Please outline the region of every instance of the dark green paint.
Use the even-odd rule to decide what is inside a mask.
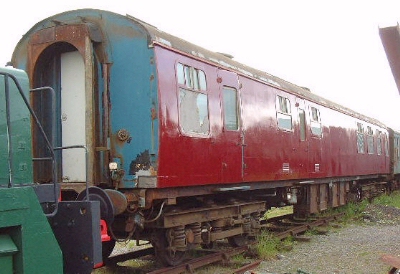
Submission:
[[[31,127],[29,111],[22,98],[15,82],[11,77],[0,74],[0,273],[33,274],[59,274],[63,273],[63,263],[61,250],[39,202],[32,185],[33,181],[32,170]],[[8,73],[15,76],[26,97],[29,98],[29,83],[27,75],[24,71],[8,68],[0,68],[0,73]],[[11,150],[8,136],[5,87],[7,82],[5,77],[8,77],[10,110],[11,134]],[[8,188],[10,175],[9,151],[12,151],[12,183],[14,187]]]
[[[12,145],[12,154],[13,160],[12,164],[13,168],[12,172],[13,184],[17,185],[22,184],[32,183],[32,162],[31,139],[31,127],[29,111],[22,98],[14,81],[9,77],[10,105],[11,135]],[[8,185],[9,179],[9,164],[8,160],[9,150],[9,145],[7,135],[6,110],[5,87],[5,76],[0,75],[0,185]],[[23,71],[10,68],[0,68],[0,72],[5,73],[10,73],[16,77],[26,97],[29,98],[29,82],[26,73]]]
[[[18,250],[15,254],[12,255],[14,273],[19,274],[34,274],[38,273],[43,274],[54,274],[63,273],[63,266],[62,253],[48,221],[43,212],[36,195],[32,187],[28,187],[0,188],[0,235],[8,235],[12,240]],[[0,270],[5,269],[9,260],[0,260]]]

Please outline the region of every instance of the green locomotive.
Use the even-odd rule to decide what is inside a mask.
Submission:
[[[35,115],[29,105],[29,81],[26,72],[12,68],[0,68],[0,211],[0,265],[1,273],[8,274],[26,274],[47,273],[51,274],[66,273],[90,273],[95,265],[101,264],[101,247],[97,247],[93,252],[93,241],[88,248],[78,246],[82,239],[73,235],[84,226],[91,228],[83,237],[91,238],[100,236],[99,202],[81,201],[64,203],[59,201],[59,189],[56,183],[40,185],[34,183],[32,170],[31,119],[35,120]],[[66,242],[71,242],[77,245],[79,252],[63,248]],[[49,92],[44,89],[37,90],[37,92]],[[53,159],[35,159],[40,161]],[[65,231],[66,227],[70,232]]]

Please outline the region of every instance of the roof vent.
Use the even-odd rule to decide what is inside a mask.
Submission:
[[[228,58],[232,59],[235,57],[233,55],[226,53],[217,52],[217,53],[222,55]]]

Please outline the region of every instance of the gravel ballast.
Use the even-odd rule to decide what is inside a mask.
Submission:
[[[382,254],[400,255],[399,247],[400,241],[400,209],[376,205],[370,205],[364,213],[364,221],[359,224],[350,224],[338,229],[331,229],[327,235],[315,235],[311,236],[311,241],[306,243],[296,243],[292,251],[279,254],[276,260],[263,261],[258,268],[252,273],[263,274],[309,273],[314,274],[325,273],[336,274],[387,274],[391,267],[380,260]]]
[[[330,274],[387,274],[391,267],[380,260],[381,255],[385,254],[400,255],[399,247],[400,241],[400,209],[381,205],[369,205],[363,214],[363,220],[345,224],[338,228],[331,227],[326,235],[310,235],[311,241],[307,242],[295,242],[291,251],[279,253],[276,259],[262,261],[256,269],[246,272],[250,274]],[[139,260],[132,260],[123,263],[119,266],[100,269],[93,273],[145,273],[156,266],[148,262]],[[233,273],[239,266],[217,264],[198,269],[193,273],[202,274],[214,274]],[[115,255],[120,251],[126,251],[136,247],[119,246],[114,252]],[[245,258],[244,264],[257,260],[257,258]],[[143,264],[150,264],[142,270],[136,268]],[[150,257],[150,261],[155,259]]]

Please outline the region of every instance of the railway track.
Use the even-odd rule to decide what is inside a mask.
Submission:
[[[234,248],[226,250],[217,251],[210,254],[193,259],[177,266],[171,267],[167,267],[156,270],[148,273],[149,274],[176,274],[188,272],[189,273],[194,273],[196,269],[215,263],[220,262],[225,263],[229,262],[230,258],[234,256],[248,251],[248,246],[244,246],[242,247]],[[242,272],[238,272],[236,271],[231,273],[244,273],[248,268]],[[257,265],[251,264],[255,268],[260,262]]]
[[[270,232],[275,237],[282,240],[288,237],[293,237],[297,240],[305,240],[302,236],[306,231],[320,227],[328,226],[326,225],[341,218],[344,214],[338,214],[325,217],[320,217],[309,220],[303,220],[295,219],[292,214],[290,214],[265,220],[261,222],[262,229]],[[202,249],[196,250],[198,257],[188,260],[181,264],[171,267],[165,267],[147,271],[148,274],[169,274],[190,273],[194,273],[199,269],[208,265],[217,264],[227,265],[235,255],[242,254],[250,251],[248,247],[255,242],[252,242],[248,245],[235,248],[222,248],[218,250],[212,250]],[[110,257],[106,263],[107,266],[115,265],[119,262],[121,262],[140,258],[154,254],[154,248],[148,248]],[[229,270],[227,273],[231,273],[240,274],[255,268],[260,264],[261,260],[255,260],[236,269]]]
[[[339,218],[345,214],[343,213],[330,216],[317,218],[313,219],[310,221],[294,219],[292,215],[284,216],[267,220],[262,222],[261,225],[267,229],[268,231],[272,232],[275,237],[281,240],[290,236],[294,236],[295,237],[311,229],[327,225],[331,222],[339,219]]]

